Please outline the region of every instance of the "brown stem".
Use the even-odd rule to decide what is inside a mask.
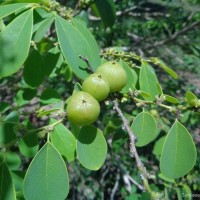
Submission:
[[[124,116],[120,108],[119,109],[119,105],[117,101],[115,100],[113,102],[114,104],[114,108],[123,122],[123,125],[127,132],[129,136],[130,142],[130,153],[132,157],[135,157],[136,163],[139,170],[141,174],[142,179],[143,178],[147,178],[145,179],[149,178],[149,174],[147,173],[146,169],[143,164],[137,152],[135,145],[135,143],[137,139],[130,127],[128,123],[128,121]]]

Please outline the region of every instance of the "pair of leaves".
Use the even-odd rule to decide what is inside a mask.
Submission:
[[[88,169],[93,170],[97,170],[101,167],[105,160],[107,153],[107,146],[103,133],[98,129],[92,126],[85,126],[80,129],[76,139],[75,138],[73,134],[72,134],[64,125],[60,124],[56,126],[54,130],[51,134],[51,139],[52,143],[57,149],[62,156],[70,162],[71,161],[75,159],[75,149],[77,152],[78,159],[83,166]],[[55,122],[55,120],[51,120],[51,124]]]
[[[75,139],[73,135],[68,131],[64,125],[60,124],[59,123],[51,134],[52,144],[48,142],[45,144],[32,161],[28,169],[24,182],[24,195],[27,200],[32,199],[65,199],[69,191],[69,183],[67,170],[64,162],[61,155],[68,159],[70,161],[74,159],[75,143]],[[77,150],[78,158],[82,165],[87,168],[92,170],[96,170],[100,168],[105,160],[106,155],[107,151],[107,145],[102,133],[99,130],[92,126],[84,126],[80,131],[77,140]],[[54,123],[55,121],[51,119],[51,123]],[[32,192],[34,187],[34,193]]]
[[[180,122],[176,121],[170,130],[167,136],[162,138],[159,141],[157,145],[154,149],[154,154],[159,156],[161,153],[160,164],[160,168],[163,175],[169,178],[178,178],[183,176],[189,172],[193,167],[196,161],[196,155],[197,157],[196,149],[194,143],[190,134],[187,130]],[[138,139],[135,146],[145,146],[156,138],[157,134],[156,127],[156,122],[154,118],[149,114],[145,112],[138,114],[131,125],[131,129]]]

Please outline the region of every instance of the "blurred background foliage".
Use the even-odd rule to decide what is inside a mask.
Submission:
[[[94,35],[101,49],[113,47],[127,51],[131,51],[145,58],[154,57],[160,58],[179,75],[178,80],[175,80],[160,69],[155,68],[156,73],[165,93],[181,99],[185,98],[185,93],[189,90],[200,96],[200,0],[115,0],[116,16],[115,24],[111,27],[105,28],[100,19],[95,15],[94,10],[87,6],[82,7],[77,17],[83,19]],[[141,178],[139,175],[135,164],[129,153],[129,142],[126,134],[121,126],[122,124],[117,115],[112,109],[112,105],[106,105],[102,104],[102,110],[108,110],[101,113],[97,126],[104,131],[109,146],[107,159],[103,167],[96,172],[90,171],[84,168],[75,160],[68,165],[70,180],[70,192],[68,199],[88,200],[97,199],[108,199],[112,200],[117,199],[135,200],[140,199],[150,199],[147,193],[142,191]],[[9,106],[20,108],[20,113],[25,115],[22,120],[27,117],[36,128],[43,125],[48,121],[45,117],[41,120],[37,118],[35,112],[41,105],[45,105],[45,101],[51,97],[55,103],[60,97],[64,100],[72,93],[74,84],[78,80],[73,75],[66,63],[59,61],[63,64],[57,66],[51,74],[50,78],[46,78],[37,90],[33,89],[24,90],[25,84],[22,78],[22,70],[10,77],[0,80],[0,111],[2,112],[10,109]],[[160,154],[164,138],[176,116],[165,110],[152,106],[146,108],[158,120],[159,124],[158,136],[155,141],[142,148],[137,147],[141,158],[151,175],[150,183],[152,188],[156,191],[164,192],[171,199],[192,199],[182,197],[181,194],[186,193],[200,194],[200,182],[199,171],[200,163],[199,156],[194,169],[187,175],[179,180],[169,180],[161,176],[158,167]],[[198,114],[187,111],[182,113],[181,122],[186,125],[194,140],[199,154],[200,150],[200,118]],[[55,34],[53,26],[47,38],[37,44],[41,54],[52,48],[55,41]],[[138,108],[129,101],[121,105],[121,107],[130,121],[143,109]],[[79,1],[71,0],[60,0],[59,2],[64,6],[74,9]],[[22,169],[25,169],[30,160],[24,160]],[[44,95],[46,89],[50,90],[49,97]],[[12,147],[12,150],[20,155],[17,148]],[[38,16],[35,16],[36,21]]]

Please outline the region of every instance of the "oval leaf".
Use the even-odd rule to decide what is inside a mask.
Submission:
[[[5,17],[21,9],[25,9],[30,6],[29,4],[25,3],[15,3],[17,4],[6,5],[0,6],[0,19]]]
[[[1,56],[0,63],[1,68],[0,73],[0,78],[3,77],[8,76],[18,71],[26,59],[27,57],[30,45],[32,32],[33,22],[33,12],[32,10],[28,10],[14,19],[0,34],[0,48],[1,46],[0,53]]]
[[[51,136],[51,139],[52,143],[57,149],[61,155],[65,157],[68,161],[69,162],[73,161],[75,158],[76,141],[74,135],[62,124],[58,124],[54,129],[50,136]],[[50,125],[51,124],[55,122],[57,121],[53,119],[50,120],[50,121]]]
[[[24,182],[24,195],[26,200],[31,200],[35,199],[40,200],[64,199],[66,198],[69,191],[69,185],[68,174],[66,166],[61,156],[53,146],[48,141],[36,155],[29,166],[29,167],[26,174]]]
[[[8,168],[6,163],[4,162],[0,162],[0,199],[5,200],[16,200],[15,193],[15,191],[13,183],[10,172]]]
[[[98,45],[94,37],[90,31],[88,30],[86,26],[84,26],[82,21],[78,19],[73,19],[72,21],[76,28],[85,39],[88,43],[90,47],[92,53],[89,58],[88,58],[92,68],[95,70],[97,69],[97,68],[100,64],[100,54]]]
[[[17,112],[15,110],[5,117],[4,122],[0,122],[0,147],[8,144],[11,142],[15,141],[17,137],[18,131],[18,129],[17,131],[19,125],[17,124],[19,121],[19,116]]]
[[[153,116],[146,112],[142,112],[138,114],[134,120],[131,126],[131,129],[137,138],[136,146],[140,146],[138,147],[144,146],[148,144],[156,138],[157,134],[157,125],[155,120]]]
[[[186,96],[187,101],[190,105],[194,105],[194,102],[198,100],[198,98],[196,97],[197,96],[192,93],[193,92],[187,91]]]
[[[193,167],[196,161],[196,157],[197,155],[195,146],[191,136],[187,129],[183,126],[180,122],[176,121],[171,128],[169,132],[165,141],[161,155],[160,164],[160,169],[163,175],[164,175],[169,178],[178,178],[183,176],[189,172]]]
[[[103,0],[105,1],[99,0],[94,0],[94,1],[96,8],[92,8],[95,9],[97,9],[98,13],[101,17],[103,24],[105,28],[110,26],[110,27],[114,24],[116,16],[115,2],[114,4],[113,0]]]
[[[19,140],[18,144],[20,151],[24,156],[29,157],[33,157],[37,152],[39,148],[38,142],[38,138],[36,133],[31,133],[33,134],[29,134],[25,136],[21,139]]]
[[[98,129],[92,126],[84,126],[80,131],[78,135],[77,146],[77,152],[78,158],[81,164],[86,168],[92,170],[98,170],[103,164],[106,158],[107,152],[107,146],[103,133]]]
[[[133,73],[133,71],[130,67],[125,61],[121,60],[120,59],[120,63],[126,72],[128,79],[127,83],[124,88],[123,88],[121,92],[124,93],[128,93],[129,91],[129,89],[135,90],[134,89],[133,85],[134,87],[135,85],[135,77]]]
[[[47,31],[50,27],[54,20],[54,16],[52,14],[51,16],[43,20],[42,22],[36,31],[34,36],[34,40],[35,42],[39,42],[44,36]]]
[[[23,76],[26,83],[32,87],[37,87],[42,83],[45,76],[44,69],[44,64],[42,58],[40,54],[37,50],[33,50],[29,56],[25,64],[23,72]]]
[[[139,77],[140,90],[147,93],[151,95],[151,97],[144,97],[145,100],[155,100],[157,94],[158,96],[159,92],[159,91],[157,86],[158,82],[157,78],[153,70],[150,65],[149,65],[145,62],[143,62],[141,68],[140,72]]]
[[[75,25],[79,22],[75,21],[71,21],[74,23],[71,23],[58,16],[56,18],[56,30],[60,46],[63,54],[67,62],[77,76],[83,79],[87,77],[89,73],[86,63],[81,59],[78,57],[80,56],[88,58],[89,61],[91,65],[94,69],[97,68],[97,63],[95,59],[100,60],[98,59],[99,55],[96,59],[95,55],[97,55],[96,50],[95,51],[96,47],[94,49],[94,40],[92,40],[90,36],[84,36],[85,32],[89,33],[90,32],[86,28],[79,24],[77,28]],[[80,28],[82,29],[84,30],[80,31]],[[89,44],[92,43],[93,45]],[[94,51],[95,53],[92,52]]]
[[[166,65],[163,61],[157,58],[152,58],[152,61],[161,68],[175,79],[179,78],[178,77],[177,73],[167,66]]]
[[[18,154],[14,152],[0,152],[0,163],[3,162],[4,159],[6,163],[9,168],[9,169],[14,170],[18,169],[19,168],[21,164],[21,160]]]
[[[179,103],[178,99],[175,98],[169,95],[164,95],[166,101],[168,101],[168,102],[176,104]]]

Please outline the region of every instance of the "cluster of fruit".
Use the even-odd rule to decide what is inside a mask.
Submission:
[[[100,106],[98,102],[106,99],[110,92],[115,92],[119,91],[126,85],[127,81],[127,75],[125,71],[119,63],[115,61],[110,61],[105,63],[98,67],[96,72],[88,76],[84,81],[82,85],[82,91],[76,92],[69,98],[67,108],[67,116],[69,120],[78,125],[88,125],[96,121],[99,115],[100,111]]]

